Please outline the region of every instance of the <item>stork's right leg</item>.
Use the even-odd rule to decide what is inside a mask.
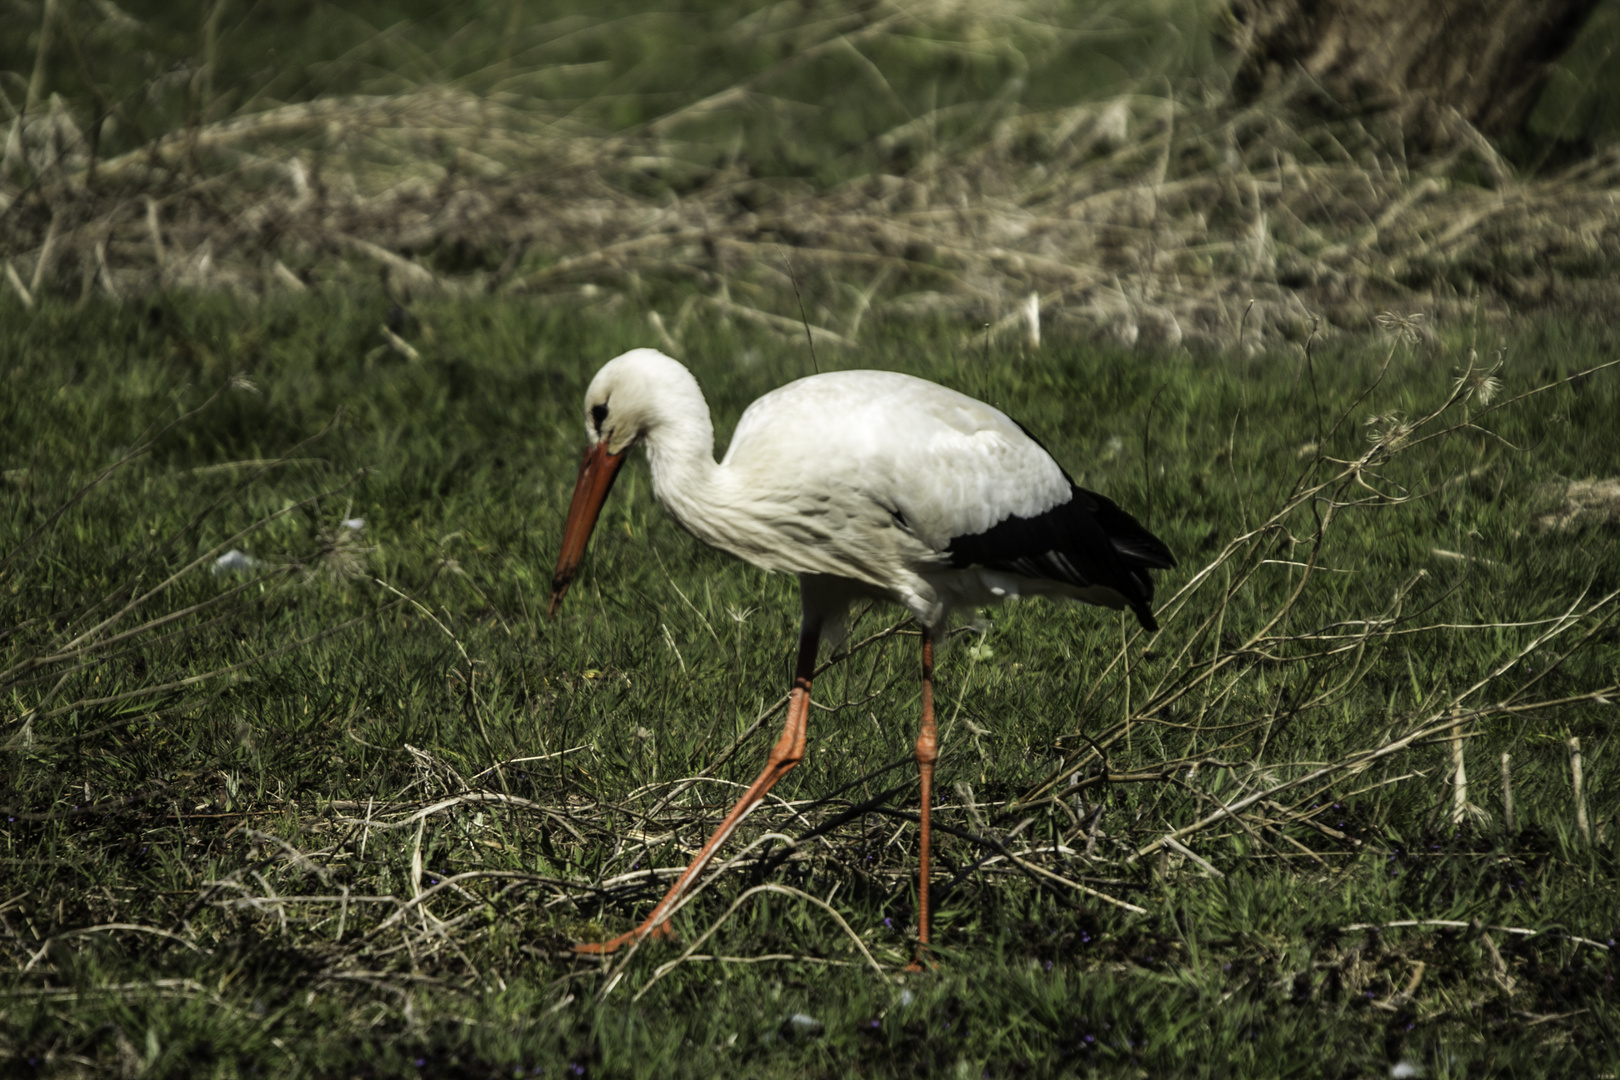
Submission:
[[[930,929],[929,885],[931,846],[931,797],[934,766],[938,756],[934,704],[934,644],[931,629],[924,628],[922,647],[922,685],[921,694],[922,716],[915,754],[919,768],[920,790],[920,849],[918,889],[918,948],[906,971],[922,971],[927,958]]]
[[[812,677],[814,673],[819,641],[819,629],[807,628],[802,631],[794,683],[790,695],[787,717],[782,734],[770,753],[764,770],[733,807],[721,824],[670,889],[641,924],[634,929],[607,942],[577,944],[575,950],[582,953],[612,953],[622,946],[660,930],[676,903],[701,873],[718,849],[773,786],[802,760],[806,751],[807,727]]]

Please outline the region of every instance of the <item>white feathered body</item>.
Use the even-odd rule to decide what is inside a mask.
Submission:
[[[941,627],[953,609],[971,608],[1023,593],[1081,600],[1117,608],[1128,601],[1117,592],[1070,573],[1068,582],[997,566],[967,565],[950,548],[959,538],[980,536],[1011,518],[1036,519],[1070,502],[1078,492],[1057,462],[1012,420],[989,405],[932,382],[893,372],[850,370],[799,379],[756,400],[741,417],[723,461],[715,464],[709,411],[695,380],[681,364],[652,350],[636,350],[605,365],[586,398],[605,405],[605,415],[642,414],[637,433],[647,448],[656,496],[681,525],[697,538],[763,569],[800,575],[807,614],[836,624],[849,601],[863,595],[892,598],[928,628]],[[587,430],[593,439],[623,437],[594,430],[587,405]]]

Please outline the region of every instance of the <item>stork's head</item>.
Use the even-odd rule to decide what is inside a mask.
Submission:
[[[590,446],[604,445],[609,455],[621,455],[658,428],[669,411],[671,393],[679,394],[688,384],[695,389],[695,383],[687,369],[677,361],[654,349],[643,348],[630,351],[604,364],[594,377],[585,394],[584,409],[586,433]]]
[[[657,432],[672,413],[672,404],[694,393],[707,423],[706,407],[690,373],[678,362],[654,349],[635,349],[607,362],[596,374],[585,393],[584,410],[587,445],[565,524],[547,617],[554,616],[582,561],[593,527],[630,448]]]

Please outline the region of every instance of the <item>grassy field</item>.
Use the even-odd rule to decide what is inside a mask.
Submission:
[[[1614,739],[1615,492],[1579,482],[1613,477],[1616,385],[1613,329],[1564,319],[1402,325],[1262,352],[1122,352],[1050,332],[1039,350],[969,335],[959,324],[876,320],[849,351],[699,314],[666,326],[707,391],[722,442],[748,400],[817,366],[905,369],[985,398],[1024,421],[1077,477],[1139,512],[1182,560],[1161,587],[1163,632],[1148,641],[1114,613],[1033,603],[1001,609],[944,654],[934,972],[904,976],[914,909],[916,642],[890,611],[870,611],[819,683],[810,756],[745,827],[741,853],[677,918],[678,938],[603,962],[574,958],[568,943],[628,928],[759,766],[792,663],[796,588],[699,547],[655,506],[641,461],[619,481],[576,589],[556,622],[541,617],[581,438],[578,397],[598,363],[650,337],[644,316],[621,302],[441,301],[404,310],[378,291],[335,289],[250,305],[219,297],[6,309],[0,324],[0,746],[2,750],[0,1060],[10,1075],[709,1076],[1387,1075],[1402,1062],[1432,1076],[1614,1073],[1620,1065]],[[1581,746],[1583,816],[1572,784],[1570,738]]]
[[[1620,157],[1613,148],[1612,0],[1559,69],[1518,158],[1466,130],[1421,157],[1387,116],[1307,111],[1309,84],[1234,103],[1219,20],[1202,1],[546,3],[161,4],[15,0],[0,45],[0,879],[0,1074],[27,1076],[1367,1076],[1620,1075],[1615,741],[1620,407]],[[938,968],[906,976],[915,928],[917,637],[890,609],[866,612],[818,680],[809,758],[755,815],[666,941],[598,962],[570,950],[633,926],[757,770],[779,722],[797,635],[796,587],[700,547],[655,506],[644,462],[626,468],[561,617],[542,618],[582,438],[580,393],[602,361],[640,344],[679,355],[704,383],[722,445],[749,400],[819,367],[912,371],[990,401],[1028,425],[1075,476],[1141,516],[1181,560],[1161,581],[1158,636],[1104,610],[1011,605],[954,637],[942,660],[933,906]]]

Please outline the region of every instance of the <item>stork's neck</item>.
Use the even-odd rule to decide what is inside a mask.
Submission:
[[[712,519],[720,470],[714,458],[714,434],[708,406],[694,378],[683,372],[687,377],[662,389],[654,422],[649,425],[643,438],[651,468],[655,496],[685,528],[709,543],[716,543],[716,524]]]

